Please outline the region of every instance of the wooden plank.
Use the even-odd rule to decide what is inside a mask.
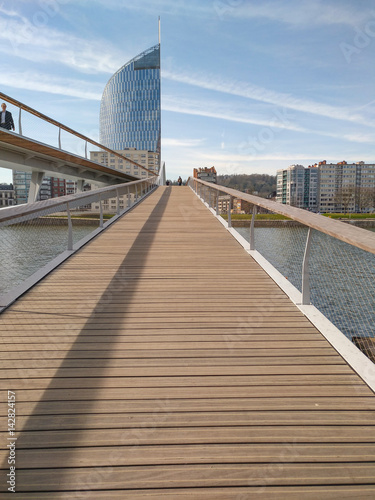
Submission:
[[[318,498],[324,500],[351,499],[369,499],[375,497],[375,485],[347,485],[343,486],[335,485],[313,486],[315,485],[289,487],[269,486],[270,482],[261,486],[230,487],[222,488],[199,488],[191,487],[187,488],[151,489],[140,489],[128,491],[124,490],[105,490],[106,500],[158,500],[162,499],[195,500],[228,500],[228,498],[247,500],[253,498],[276,500],[314,500]],[[39,493],[28,492],[26,498],[32,500],[51,500],[51,493],[37,492]],[[59,492],[53,491],[53,500],[72,500],[76,494],[71,492]],[[103,492],[90,490],[90,500],[103,500]],[[79,494],[84,495],[84,490],[79,490]]]
[[[140,428],[136,431],[135,429],[97,429],[49,431],[23,431],[17,440],[17,449],[38,448],[59,448],[81,446],[115,446],[122,445],[133,446],[162,444],[166,445],[177,444],[212,444],[235,443],[334,443],[357,443],[359,447],[361,443],[375,443],[375,425],[349,426],[294,426],[275,426],[259,426],[200,427]],[[155,414],[155,420],[164,420],[164,413]]]
[[[141,400],[100,400],[90,401],[90,405],[85,401],[43,401],[17,401],[17,415],[60,415],[91,414],[136,413],[141,412],[150,413],[153,417],[157,412],[164,415],[176,412],[194,411],[198,413],[203,412],[234,411],[311,411],[316,414],[325,410],[340,412],[344,410],[363,411],[375,411],[375,399],[371,396],[364,397],[358,396],[347,397],[343,396],[298,397],[269,398],[252,398],[182,399],[176,398]],[[6,403],[0,403],[0,409],[4,412],[1,414],[6,415],[7,407]]]
[[[177,377],[193,375],[196,376],[227,376],[246,375],[250,376],[273,375],[279,376],[292,375],[336,375],[353,374],[351,368],[346,365],[279,365],[273,366],[269,365],[261,366],[242,365],[220,366],[152,366],[115,367],[111,366],[105,368],[105,377],[137,377],[142,378],[155,376],[168,377]],[[36,361],[33,368],[25,368],[2,369],[0,372],[2,378],[15,380],[19,378],[40,378],[69,377],[78,378],[95,376],[100,367],[93,362],[92,367],[72,367],[60,366],[59,370],[48,368],[40,368],[40,363]],[[12,366],[15,362],[7,362]]]
[[[239,426],[254,425],[258,426],[283,425],[299,425],[303,426],[312,425],[346,425],[350,426],[375,425],[374,412],[361,410],[355,411],[336,411],[278,410],[262,411],[255,409],[251,411],[217,411],[213,412],[203,411],[166,411],[158,410],[163,414],[163,418],[155,419],[155,412],[135,413],[132,409],[120,408],[118,404],[112,413],[104,413],[105,408],[97,408],[97,414],[87,410],[83,413],[74,414],[42,415],[31,415],[23,416],[17,415],[17,427],[21,431],[83,429],[129,428],[158,427],[202,427]]]
[[[243,376],[235,375],[223,376],[219,375],[211,376],[198,376],[130,377],[110,377],[106,371],[103,375],[98,373],[98,369],[91,371],[91,376],[85,377],[61,377],[59,372],[55,374],[53,382],[53,389],[93,389],[104,388],[108,389],[115,388],[170,388],[172,393],[172,388],[206,388],[223,387],[243,388],[264,387],[265,391],[270,387],[286,387],[293,388],[293,393],[297,386],[331,386],[343,386],[358,385],[357,375],[300,375],[297,379],[296,375],[261,375]],[[28,377],[27,384],[27,390],[43,390],[50,389],[51,383],[50,378],[34,378]],[[12,379],[12,390],[19,390],[25,387],[24,378]],[[9,386],[9,380],[4,381],[0,380],[0,390],[7,390]]]
[[[295,387],[291,386],[259,386],[237,387],[202,387],[198,388],[188,387],[113,388],[99,387],[93,388],[80,388],[54,389],[54,381],[47,390],[29,389],[17,390],[17,401],[37,401],[41,399],[52,401],[95,400],[95,399],[112,400],[125,399],[129,400],[142,399],[158,399],[165,400],[169,398],[189,399],[194,398],[202,399],[215,398],[265,398],[288,397],[349,397],[373,396],[372,391],[366,386],[358,381],[358,384],[338,385],[308,385]],[[28,386],[26,381],[25,386]]]
[[[371,462],[375,461],[375,444],[358,445],[354,444],[309,444],[292,442],[287,447],[283,444],[267,444],[257,445],[253,444],[219,445],[198,445],[138,446],[134,447],[126,446],[118,446],[115,450],[110,446],[83,448],[85,447],[54,449],[28,450],[23,449],[19,453],[17,465],[20,469],[36,468],[48,469],[62,467],[67,464],[71,467],[104,467],[108,465],[108,456],[113,467],[124,466],[176,464],[182,465],[187,464],[247,463],[245,464],[272,463],[279,464],[281,456],[287,458],[294,463],[309,463],[316,464],[320,463]],[[2,451],[0,455],[2,461],[7,458],[7,451]]]
[[[268,464],[217,464],[213,467],[205,464],[193,465],[115,467],[99,470],[83,468],[78,469],[66,468],[62,471],[54,469],[44,470],[19,470],[18,475],[18,491],[59,491],[63,490],[74,491],[82,489],[97,489],[99,483],[104,490],[123,489],[128,490],[136,488],[141,484],[143,488],[162,488],[167,484],[169,488],[176,487],[185,488],[200,487],[267,486],[270,482],[285,486],[312,485],[321,486],[322,483],[328,485],[351,485],[354,477],[358,478],[359,483],[372,485],[375,472],[375,464],[369,464],[345,463],[345,465],[332,463],[322,464],[292,464],[284,463],[279,467],[272,467]]]
[[[321,348],[311,348],[275,349],[271,348],[259,349],[240,349],[242,348],[230,349],[227,345],[220,349],[174,349],[161,350],[163,349],[151,350],[146,349],[140,350],[116,349],[116,344],[113,345],[111,350],[106,350],[101,347],[96,350],[80,349],[74,349],[56,350],[58,346],[52,345],[53,346],[43,344],[42,348],[31,349],[20,346],[19,351],[16,348],[7,350],[3,349],[0,353],[0,359],[12,359],[16,360],[27,359],[42,359],[46,356],[57,359],[65,359],[69,350],[69,359],[76,359],[80,358],[85,359],[96,358],[100,359],[129,358],[187,358],[207,358],[228,357],[233,358],[246,356],[251,357],[276,357],[281,360],[285,357],[309,357],[314,356],[318,357],[325,356],[339,357],[335,350],[328,344]]]
[[[324,365],[325,366],[337,366],[346,367],[352,374],[352,370],[345,363],[343,359],[335,353],[332,353],[328,356],[300,356],[269,357],[265,356],[257,357],[252,356],[246,357],[237,356],[234,358],[226,352],[221,357],[203,358],[205,357],[168,358],[164,357],[152,358],[111,358],[110,364],[106,357],[100,358],[64,358],[64,365],[61,367],[63,354],[55,351],[51,357],[48,350],[40,355],[36,356],[35,353],[29,353],[27,357],[23,356],[22,363],[19,363],[20,357],[8,355],[7,359],[1,359],[1,367],[14,369],[22,375],[24,369],[36,367],[45,368],[52,368],[59,367],[68,369],[73,368],[98,368],[110,366],[114,368],[118,367],[122,368],[131,367],[188,367],[192,368],[199,367],[227,367],[242,366],[259,367],[266,366],[273,367],[280,366],[284,367],[289,366],[304,366],[308,367]]]

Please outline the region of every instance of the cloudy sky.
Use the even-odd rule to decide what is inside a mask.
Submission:
[[[297,163],[307,166],[321,160],[374,162],[375,124],[375,3],[371,0],[123,0],[0,0],[0,90],[33,108],[98,141],[100,98],[106,84],[113,73],[134,56],[158,42],[158,15],[162,19],[162,155],[170,178],[188,177],[194,167],[215,166],[220,174],[245,173],[262,173],[275,174],[276,170]],[[10,171],[0,170],[0,181],[11,181]],[[43,140],[44,128],[40,127],[37,139]],[[8,108],[17,118],[17,110],[9,104]]]

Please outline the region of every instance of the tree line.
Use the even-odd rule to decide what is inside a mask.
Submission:
[[[237,174],[233,175],[217,175],[217,183],[223,186],[235,189],[244,192],[266,198],[271,198],[276,196],[276,175],[274,176],[266,174]]]

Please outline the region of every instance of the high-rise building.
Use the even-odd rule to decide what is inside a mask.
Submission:
[[[113,150],[118,151],[133,148],[158,153],[160,160],[161,120],[161,96],[160,73],[160,43],[138,55],[119,69],[109,80],[103,92],[100,110],[100,143]]]
[[[160,168],[161,116],[160,50],[160,43],[138,55],[123,66],[110,78],[103,92],[100,109],[100,143],[125,157],[123,159],[112,153],[105,151],[93,151],[89,153],[91,159],[108,167],[117,169],[139,178],[145,178],[150,175],[143,167],[157,174]],[[106,210],[116,208],[117,200],[107,200]],[[120,209],[125,205],[124,197],[119,198]],[[93,209],[98,209],[98,205],[93,204]]]
[[[306,208],[315,210],[317,206],[318,172],[319,170],[311,167],[307,169],[301,165],[292,165],[286,169],[280,170],[277,171],[277,200],[278,202],[302,208]]]

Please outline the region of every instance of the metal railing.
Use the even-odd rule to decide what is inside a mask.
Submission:
[[[80,133],[42,113],[19,101],[1,92],[0,93],[0,99],[18,108],[18,119],[14,116],[13,118],[16,126],[18,123],[18,131],[19,135],[38,140],[43,136],[43,142],[61,150],[70,151],[87,159],[88,157],[88,145],[90,144],[101,151],[105,151],[135,166],[152,176],[156,174],[142,165],[122,154],[112,150],[92,139]],[[30,119],[36,116],[39,120],[38,125]],[[34,137],[37,133],[38,137]]]
[[[2,279],[0,283],[0,312],[46,274],[140,201],[158,186],[161,181],[158,175],[146,179],[65,196],[27,204],[0,209],[0,259],[2,271]]]
[[[319,310],[341,331],[371,359],[375,359],[375,233],[362,228],[301,209],[285,205],[218,185],[191,178],[187,183],[205,203],[219,216],[221,206],[231,206],[233,199],[241,200],[248,203],[248,208],[253,215],[247,226],[236,229],[247,241],[250,252],[258,252],[298,290],[300,295],[295,302],[302,306],[313,305]],[[232,210],[227,210],[227,222],[229,230],[233,225]]]

